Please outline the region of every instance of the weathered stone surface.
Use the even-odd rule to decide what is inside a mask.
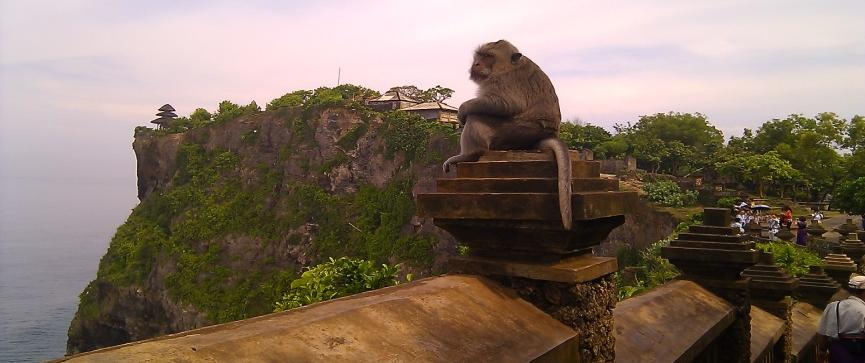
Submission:
[[[857,264],[843,253],[833,253],[826,256],[823,260],[823,267],[824,271],[844,288],[847,286],[851,274],[857,270]]]
[[[823,309],[807,303],[799,302],[793,305],[791,317],[792,325],[792,354],[796,362],[812,362],[816,361],[815,352],[816,332]]]
[[[554,161],[555,157],[552,151],[548,150],[516,150],[512,151],[488,151],[484,153],[478,161],[498,161],[521,160],[535,160]],[[569,150],[571,160],[581,160],[580,152],[576,150]]]
[[[616,362],[685,362],[694,360],[734,322],[734,306],[691,281],[680,280],[669,283],[641,295],[619,302],[615,310]]]
[[[696,361],[731,362],[745,362],[750,361],[750,346],[751,342],[750,333],[750,311],[751,307],[748,278],[741,278],[735,281],[715,279],[697,279],[696,282],[717,296],[722,298],[734,306],[734,320],[730,325],[718,338],[713,344],[713,349],[703,353],[698,357]]]
[[[704,225],[689,227],[688,232],[680,233],[677,239],[671,242],[668,246],[662,247],[661,254],[684,273],[686,278],[692,279],[714,279],[732,281],[738,280],[742,270],[756,263],[758,256],[757,251],[753,249],[754,243],[748,240],[748,236],[738,234],[735,229],[729,226],[729,210],[724,208],[704,208]]]
[[[841,240],[842,251],[854,261],[860,261],[865,253],[865,245],[858,237],[858,233],[852,232],[847,234],[846,238]]]
[[[624,223],[623,215],[593,220],[575,221],[571,231],[563,230],[559,221],[517,221],[495,220],[461,220],[435,219],[436,225],[446,230],[457,239],[471,247],[471,255],[476,256],[517,260],[528,260],[541,262],[555,261],[575,255],[590,252],[590,248],[605,238],[610,231]]]
[[[529,263],[510,261],[493,260],[474,257],[456,257],[451,259],[450,264],[451,272],[479,275],[492,276],[497,275],[519,277],[543,281],[548,281],[568,283],[581,283],[588,282],[613,273],[617,271],[617,262],[615,258],[594,256],[586,254],[559,261],[548,263]]]
[[[750,324],[751,342],[750,348],[751,352],[751,362],[775,361],[779,359],[783,361],[783,357],[777,357],[774,351],[774,347],[781,339],[785,332],[785,321],[765,311],[758,307],[751,306],[751,320]]]
[[[847,218],[845,222],[837,227],[835,231],[839,233],[843,236],[847,236],[849,233],[853,233],[857,231],[858,230],[858,226],[853,222],[853,218]]]
[[[815,221],[811,221],[806,230],[807,233],[814,238],[822,238],[822,235],[829,231],[823,226],[821,222]]]
[[[483,362],[578,361],[576,332],[545,314],[510,291],[485,278],[455,275],[421,280],[408,284],[374,291],[293,310],[95,351],[74,356],[60,361],[80,362],[171,361],[204,362],[221,361],[225,362],[262,361],[297,362],[316,361],[339,362],[374,361],[419,361],[440,362],[473,361]],[[573,294],[583,298],[596,293],[590,289],[585,293]],[[606,310],[610,304],[600,304],[600,309]]]
[[[774,301],[780,301],[786,296],[792,295],[793,291],[798,285],[798,280],[790,276],[774,263],[772,254],[767,252],[760,252],[760,258],[758,263],[746,269],[742,273],[742,277],[750,277],[750,289],[752,296],[752,303],[756,303],[757,300]]]
[[[435,193],[418,194],[418,216],[446,219],[477,219],[512,220],[561,220],[558,204],[558,195],[553,193]],[[573,220],[589,220],[623,215],[636,196],[634,192],[601,191],[599,192],[584,192],[574,193],[572,197]]]
[[[485,178],[461,178],[459,179],[440,179],[436,181],[437,192],[446,193],[540,193],[557,193],[558,183],[554,178],[501,178],[497,179]],[[617,179],[594,178],[573,178],[572,183],[572,192],[595,191],[619,191],[619,183]]]
[[[489,161],[465,162],[457,164],[457,178],[557,178],[557,168],[555,163],[551,161],[541,160],[504,160],[502,161]],[[571,159],[572,171],[571,178],[600,178],[600,163],[595,161],[584,161]]]
[[[792,241],[792,239],[796,236],[789,229],[783,226],[782,226],[779,231],[779,232],[775,234],[775,238],[776,237],[784,241]]]
[[[550,152],[525,151],[489,152],[479,162],[458,163],[456,179],[438,179],[435,193],[418,193],[417,198],[418,216],[433,218],[436,225],[452,235],[470,248],[472,256],[509,260],[554,261],[585,253],[602,241],[611,230],[624,222],[624,215],[637,201],[637,193],[618,191],[618,182],[599,178],[598,161],[572,160],[572,185],[574,189],[571,199],[573,229],[565,230],[561,220],[556,174],[556,165]]]
[[[704,208],[703,224],[707,226],[728,227],[731,225],[731,221],[730,210],[726,208]]]
[[[494,278],[505,286],[513,288],[520,296],[556,319],[572,328],[579,334],[580,358],[582,362],[609,362],[615,359],[614,347],[616,343],[613,331],[614,324],[613,317],[617,299],[616,287],[611,275],[583,283],[572,284],[549,282],[513,277]]]
[[[826,274],[821,266],[812,266],[808,274],[803,275],[799,279],[799,285],[796,291],[797,298],[816,306],[822,306],[829,302],[830,298],[841,288],[840,284]]]

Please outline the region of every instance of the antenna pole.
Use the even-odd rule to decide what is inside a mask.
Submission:
[[[341,67],[339,67],[338,70],[338,75],[337,86],[341,85],[340,84],[341,72]]]

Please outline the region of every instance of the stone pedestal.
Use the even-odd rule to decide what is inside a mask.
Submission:
[[[790,242],[791,241],[795,238],[795,234],[794,234],[785,226],[781,226],[779,232],[775,234],[775,237],[779,238],[781,240]]]
[[[859,229],[853,221],[853,218],[846,218],[845,223],[842,224],[835,228],[835,231],[845,236],[851,233],[855,232]]]
[[[842,288],[846,288],[848,284],[850,276],[853,273],[857,270],[857,264],[846,255],[838,251],[834,251],[823,259],[823,268],[827,275],[840,284]]]
[[[749,277],[741,277],[741,272],[758,262],[758,254],[748,236],[738,234],[735,228],[729,227],[730,219],[729,210],[722,208],[704,208],[704,225],[690,227],[688,232],[679,234],[678,238],[662,249],[661,254],[683,272],[683,278],[696,282],[708,290],[736,306],[735,321],[724,333],[721,338],[723,346],[728,347],[721,360],[727,362],[748,362],[750,358],[750,310]]]
[[[773,357],[781,358],[785,361],[790,361],[792,354],[792,335],[791,314],[793,301],[791,296],[798,285],[798,280],[790,276],[774,263],[772,253],[761,252],[759,262],[755,265],[744,270],[741,276],[750,278],[751,304],[757,306],[784,321],[784,332],[780,341],[775,347]]]
[[[846,239],[841,240],[840,243],[843,252],[854,261],[861,264],[862,257],[865,255],[865,245],[858,237],[858,233],[852,232],[847,234]]]
[[[616,291],[612,276],[617,269],[615,258],[593,256],[591,250],[605,238],[611,230],[624,223],[624,214],[636,201],[636,193],[618,191],[618,180],[600,178],[600,162],[582,159],[575,152],[571,151],[573,228],[569,231],[563,228],[558,206],[557,169],[551,152],[509,151],[487,153],[478,161],[457,164],[456,178],[437,180],[437,192],[419,194],[417,198],[418,215],[432,218],[435,224],[469,247],[470,256],[451,258],[450,272],[485,275],[513,289],[523,298],[580,333],[580,357],[582,362],[600,362],[614,360],[613,310],[616,300]]]
[[[797,298],[814,306],[822,307],[829,302],[831,297],[841,288],[840,284],[826,274],[821,266],[811,266],[809,273],[804,275],[799,278],[799,284],[796,293]]]
[[[823,234],[829,231],[823,226],[821,222],[815,221],[812,220],[805,231],[813,238],[822,238]]]
[[[829,252],[828,241],[822,235],[829,231],[819,222],[815,221],[811,221],[806,230],[809,236],[807,244],[808,248],[817,253],[822,257],[826,256]]]

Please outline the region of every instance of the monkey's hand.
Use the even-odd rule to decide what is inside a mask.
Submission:
[[[469,114],[470,104],[472,100],[468,100],[470,101],[463,102],[460,106],[458,110],[458,115],[457,115],[460,125],[460,126],[464,126],[466,122],[467,118]]]

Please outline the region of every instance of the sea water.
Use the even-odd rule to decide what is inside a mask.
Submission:
[[[126,218],[137,202],[135,180],[74,180],[0,177],[0,362],[33,362],[62,357],[65,353],[68,327],[78,306],[78,295],[95,276],[99,260],[104,253],[115,230]]]

